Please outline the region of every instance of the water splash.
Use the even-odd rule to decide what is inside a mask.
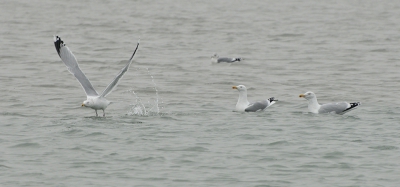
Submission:
[[[135,101],[131,106],[127,114],[128,115],[149,116],[160,116],[163,114],[159,112],[164,108],[162,99],[160,99],[158,92],[157,85],[155,82],[153,75],[150,73],[149,68],[135,68],[135,70],[142,70],[142,69],[146,70],[147,75],[150,76],[153,87],[152,88],[155,92],[155,99],[151,99],[146,102],[147,101],[142,101],[142,98],[138,96],[136,92],[132,90],[128,90],[128,92],[132,94],[135,98]]]
[[[135,97],[136,100],[134,104],[131,104],[131,107],[129,112],[128,110],[128,115],[137,115],[142,116],[147,115],[148,111],[147,111],[145,106],[142,102],[141,100],[136,93],[132,90],[128,90],[128,92],[132,93]]]

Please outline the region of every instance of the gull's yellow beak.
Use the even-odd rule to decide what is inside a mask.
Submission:
[[[237,89],[237,87],[235,86],[233,86],[232,89]]]
[[[304,94],[300,94],[299,97],[305,97],[305,95]]]
[[[82,107],[86,106],[82,103],[81,107]]]

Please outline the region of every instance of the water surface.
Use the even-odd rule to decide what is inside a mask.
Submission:
[[[0,186],[396,186],[400,183],[399,128],[399,84],[400,3],[393,1],[292,1],[288,2],[268,1],[140,1],[39,1],[5,0],[0,8],[0,84],[0,167]],[[97,90],[101,92],[125,64],[136,46],[136,41],[141,37],[141,44],[130,71],[125,75],[117,89],[107,97],[115,103],[106,108],[107,118],[95,118],[93,110],[80,107],[85,95],[79,84],[67,70],[55,51],[52,36],[60,35],[77,57],[81,67]],[[362,102],[363,106],[344,115],[315,115],[307,113],[307,102],[297,96],[307,91],[314,91],[321,103],[339,101]],[[250,101],[275,96],[279,101],[265,112],[251,113],[233,112],[239,94],[230,87],[239,84],[247,85]],[[224,56],[245,58],[242,62],[230,64],[211,64],[210,57],[215,53]],[[132,107],[139,102],[146,106],[151,115],[140,116],[133,114]],[[151,109],[155,102],[160,107]]]

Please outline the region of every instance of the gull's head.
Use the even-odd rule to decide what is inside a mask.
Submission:
[[[302,97],[308,100],[316,97],[316,96],[313,92],[309,91],[303,94],[300,94],[299,97]]]
[[[213,56],[210,57],[213,58],[219,58],[218,54],[216,53],[215,52]]]
[[[84,107],[91,107],[93,103],[91,100],[87,100],[83,101],[83,102],[81,106]]]
[[[243,92],[247,91],[246,87],[243,85],[239,85],[237,86],[233,86],[232,89],[236,89],[240,92]]]

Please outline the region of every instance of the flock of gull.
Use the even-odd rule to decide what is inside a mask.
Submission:
[[[88,98],[82,103],[81,107],[88,107],[94,109],[97,117],[98,115],[97,110],[102,110],[105,118],[105,109],[112,103],[106,99],[106,96],[110,94],[116,87],[119,81],[128,70],[133,60],[133,58],[139,46],[139,40],[136,47],[136,48],[128,62],[121,70],[101,94],[99,94],[93,87],[89,80],[79,67],[77,60],[74,55],[59,36],[54,36],[54,44],[57,52],[61,59],[67,67],[70,73],[74,75],[83,88]],[[310,91],[298,96],[304,98],[308,101],[308,108],[309,112],[318,114],[321,113],[327,113],[344,114],[356,108],[362,104],[359,102],[350,103],[346,102],[329,103],[321,105],[318,103],[316,95]],[[247,98],[247,88],[243,85],[239,85],[231,87],[239,91],[239,98],[235,110],[239,112],[253,112],[262,111],[273,105],[278,100],[273,97],[263,100],[250,103]],[[242,58],[233,58],[219,57],[216,53],[211,57],[211,61],[215,63],[231,63],[243,60]]]

